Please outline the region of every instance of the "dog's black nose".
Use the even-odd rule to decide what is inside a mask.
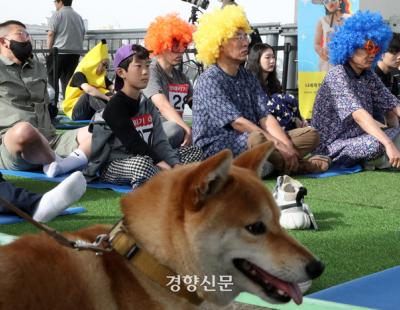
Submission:
[[[325,267],[323,263],[321,261],[317,260],[313,260],[313,261],[307,264],[306,269],[307,275],[312,279],[319,277],[322,273]]]

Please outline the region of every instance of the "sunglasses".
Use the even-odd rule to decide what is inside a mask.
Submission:
[[[369,55],[375,55],[380,52],[380,47],[371,40],[370,39],[365,42],[364,48]]]

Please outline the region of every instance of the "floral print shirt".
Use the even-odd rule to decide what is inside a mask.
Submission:
[[[353,70],[349,64],[334,66],[327,74],[319,90],[315,100],[311,125],[319,131],[321,141],[315,153],[331,156],[334,163],[338,163],[347,166],[355,164],[361,161],[376,158],[384,153],[383,147],[377,139],[365,133],[363,129],[356,123],[351,114],[360,109],[364,109],[372,115],[374,107],[383,113],[385,113],[400,104],[399,100],[394,96],[390,92],[375,73],[370,70],[364,71],[361,75],[357,75]],[[385,129],[385,133],[392,139],[397,135],[400,129]]]

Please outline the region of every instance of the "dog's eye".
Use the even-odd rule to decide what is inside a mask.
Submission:
[[[256,235],[264,234],[266,231],[266,227],[263,222],[259,221],[259,222],[245,226],[246,230],[250,232],[251,234]]]

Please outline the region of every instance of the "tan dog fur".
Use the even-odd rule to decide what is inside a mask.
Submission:
[[[306,270],[306,265],[317,260],[310,252],[291,237],[279,225],[279,211],[270,193],[257,175],[272,149],[272,143],[265,143],[243,154],[233,162],[231,152],[224,151],[205,161],[159,173],[143,186],[120,199],[127,229],[139,244],[161,263],[180,275],[196,275],[202,278],[206,276],[232,275],[234,284],[231,292],[205,292],[199,286],[198,294],[203,298],[219,305],[227,305],[242,291],[247,291],[271,302],[275,301],[267,296],[261,288],[236,268],[232,262],[235,257],[245,259],[285,281],[298,283],[311,279]],[[153,282],[133,267],[121,256],[114,252],[98,256],[91,252],[77,251],[61,246],[44,234],[24,236],[10,244],[0,248],[0,309],[155,309],[183,309],[196,308],[184,299],[176,296],[168,289]],[[110,227],[95,226],[66,235],[71,238],[78,238],[93,241],[97,235],[108,232]],[[258,235],[250,234],[245,226],[259,221],[265,223],[266,233]],[[311,277],[318,276],[322,271]]]

